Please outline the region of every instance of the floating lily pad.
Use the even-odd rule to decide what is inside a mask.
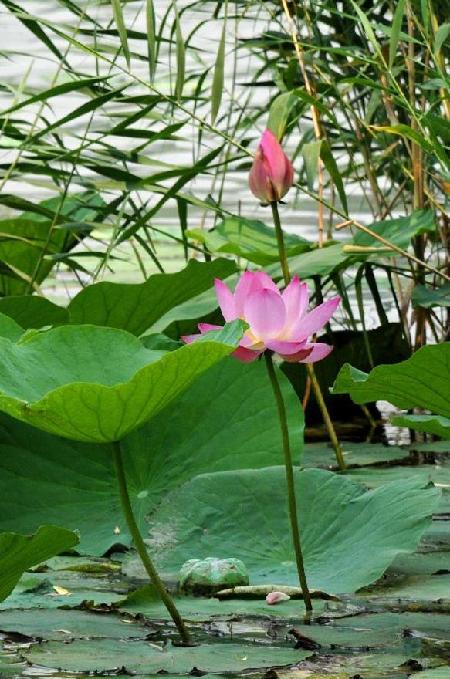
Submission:
[[[400,603],[403,600],[410,600],[414,602],[421,602],[428,604],[435,602],[446,603],[446,611],[450,612],[450,575],[446,574],[441,575],[423,576],[413,576],[405,578],[401,578],[398,582],[389,583],[385,585],[381,585],[367,591],[364,595],[370,598],[376,597],[378,603],[386,603],[387,601]]]
[[[76,546],[78,542],[78,536],[74,533],[65,529],[50,525],[40,527],[36,533],[30,536],[20,535],[16,533],[0,533],[0,601],[4,600],[11,592],[24,572],[30,568],[63,551],[68,550]]]
[[[62,326],[30,337],[16,343],[0,337],[2,360],[0,368],[0,409],[17,418],[38,428],[75,440],[93,442],[108,442],[120,439],[161,410],[189,386],[199,376],[232,351],[237,344],[242,333],[237,321],[215,336],[216,341],[198,342],[164,354],[146,349],[139,340],[128,333],[117,329],[92,326]]]
[[[56,609],[60,607],[74,607],[79,606],[86,602],[90,602],[94,605],[108,605],[121,601],[131,587],[130,583],[116,577],[114,580],[90,577],[74,573],[33,573],[24,574],[11,594],[4,603],[0,603],[0,610],[17,609]]]
[[[204,644],[197,647],[189,648],[166,646],[143,642],[121,643],[114,640],[96,640],[94,641],[76,641],[72,643],[50,642],[32,648],[24,654],[28,661],[46,667],[69,671],[109,672],[124,667],[128,672],[155,673],[163,671],[173,673],[189,673],[195,667],[202,672],[235,672],[251,669],[260,669],[293,665],[307,657],[311,653],[287,647],[278,647],[263,645],[217,644]]]
[[[268,605],[263,595],[258,599],[241,599],[237,598],[225,599],[185,596],[178,596],[175,602],[180,613],[185,620],[197,623],[213,620],[229,621],[256,618],[269,620],[273,618],[300,621],[305,611],[303,600],[293,599],[286,601],[279,605]],[[116,605],[120,610],[134,614],[140,613],[151,620],[169,620],[170,616],[152,586],[147,585],[131,593]],[[326,600],[314,599],[314,616],[318,616],[324,612],[326,605]]]
[[[353,443],[345,442],[343,445],[343,451],[344,459],[348,467],[368,466],[402,461],[409,457],[409,450],[396,446],[390,446],[381,444],[361,443]],[[313,443],[304,445],[302,461],[302,466],[307,467],[316,467],[330,469],[337,469],[337,465],[335,453],[331,446],[321,443]]]
[[[28,637],[49,640],[68,640],[88,638],[133,639],[145,639],[149,633],[149,628],[131,619],[115,614],[96,613],[77,610],[60,610],[56,609],[26,610],[15,609],[0,611],[0,633],[19,633]]]
[[[184,270],[171,274],[155,274],[142,284],[129,284],[105,282],[96,283],[85,288],[72,300],[68,308],[71,323],[79,324],[86,323],[123,329],[135,335],[140,335],[171,309],[192,298],[213,286],[214,278],[225,278],[236,271],[236,266],[231,260],[217,259],[212,262],[199,262],[191,259]]]
[[[232,358],[226,358],[203,375],[193,385],[141,428],[127,436],[123,442],[124,458],[131,497],[142,530],[146,528],[145,517],[168,491],[202,472],[267,466],[281,461],[281,435],[272,391],[263,363],[243,364]],[[5,416],[0,416],[0,529],[9,530],[33,531],[40,523],[63,521],[65,526],[80,530],[80,551],[93,555],[103,553],[116,543],[130,544],[130,539],[121,508],[110,446],[78,443],[55,437]],[[300,461],[303,425],[302,412],[288,380],[280,373],[280,381],[285,398],[295,460]],[[23,497],[33,497],[33,503],[23,502]]]
[[[287,511],[284,467],[274,467],[266,469],[207,474],[198,477],[166,496],[151,518],[152,553],[156,555],[162,570],[175,575],[182,563],[195,554],[196,558],[232,556],[243,560],[249,570],[251,583],[297,584]],[[394,483],[368,492],[360,485],[347,478],[322,470],[309,469],[295,473],[304,556],[310,587],[332,593],[351,592],[379,578],[398,553],[414,549],[437,505],[440,492],[415,480]]]

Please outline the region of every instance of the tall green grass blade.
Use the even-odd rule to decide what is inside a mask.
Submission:
[[[219,111],[223,95],[224,79],[225,48],[226,28],[226,22],[225,20],[223,27],[216,58],[212,87],[211,120],[212,125],[214,125]]]
[[[435,51],[435,55],[438,55],[441,51],[444,44],[448,40],[450,33],[450,23],[441,24],[436,32],[434,47]]]
[[[175,6],[176,17],[175,18],[176,46],[176,51],[177,73],[175,87],[175,95],[178,101],[180,101],[182,96],[185,80],[185,48],[178,11]]]
[[[128,40],[127,31],[124,20],[121,2],[121,0],[111,0],[112,4],[113,12],[119,35],[122,48],[127,64],[128,68],[130,67],[130,53],[128,44]]]
[[[402,24],[403,19],[405,10],[405,0],[399,0],[398,4],[395,11],[393,19],[389,48],[389,67],[391,68],[395,60]]]
[[[156,21],[153,0],[147,0],[146,5],[146,15],[147,37],[147,48],[149,64],[149,70],[150,82],[153,83],[156,70],[156,58],[157,54],[156,47]]]

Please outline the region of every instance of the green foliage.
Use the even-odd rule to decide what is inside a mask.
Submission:
[[[445,417],[450,417],[450,376],[449,372],[450,358],[450,341],[442,344],[426,346],[422,348],[405,361],[394,365],[382,365],[378,366],[368,374],[354,368],[348,364],[344,365],[339,373],[333,388],[335,394],[349,393],[352,399],[357,403],[365,403],[381,399],[386,400],[400,408],[405,409],[416,407],[425,408]]]
[[[0,220],[0,259],[2,263],[0,279],[0,295],[19,295],[29,293],[46,278],[55,264],[54,256],[70,251],[91,229],[104,202],[97,194],[87,193],[72,196],[66,199],[56,198],[44,201],[37,206],[38,211],[27,211],[14,218]]]
[[[0,312],[0,337],[3,337],[15,342],[23,335],[24,329],[17,324],[13,319],[6,315]]]
[[[256,468],[281,463],[281,437],[270,385],[262,363],[244,365],[233,359],[225,359],[202,376],[184,393],[139,429],[129,435],[122,441],[131,499],[141,527],[145,528],[145,518],[167,492],[201,473],[252,467]],[[32,531],[41,523],[59,521],[80,532],[80,549],[87,554],[102,554],[117,542],[129,544],[130,538],[122,515],[110,448],[104,445],[80,444],[58,438],[3,416],[0,440],[0,529]],[[302,415],[288,381],[284,378],[281,382],[286,403],[295,459],[300,461],[303,426]],[[33,497],[32,506],[21,502],[22,497]]]
[[[151,517],[152,549],[163,571],[174,574],[193,552],[198,559],[210,556],[240,558],[248,568],[252,583],[297,584],[288,520],[284,471],[281,466],[265,469],[205,474],[194,479],[167,496]],[[297,471],[295,477],[303,550],[309,586],[334,593],[355,591],[379,578],[398,553],[414,549],[437,505],[439,492],[414,479],[386,485],[368,493],[362,486],[344,477],[322,470]],[[216,527],[214,531],[208,529],[212,523]]]
[[[167,353],[149,350],[134,336],[121,330],[87,325],[81,326],[65,326],[34,335],[16,344],[7,339],[0,338],[3,361],[0,371],[0,409],[14,417],[46,431],[72,439],[94,443],[117,441],[149,419],[190,386],[194,380],[229,353],[236,347],[242,334],[241,322],[236,321],[211,340],[195,343]]]
[[[412,239],[416,236],[434,232],[436,227],[434,210],[417,210],[407,217],[403,217],[374,223],[367,227],[386,240],[403,249],[407,249]],[[398,255],[372,236],[359,230],[355,235],[353,239],[354,244],[358,246],[369,247],[375,247],[380,250],[383,256],[394,256]]]
[[[0,312],[14,320],[20,326],[25,329],[38,329],[47,326],[53,326],[67,323],[69,318],[66,308],[59,306],[40,296],[23,295],[25,296],[16,296],[0,297]]]
[[[252,220],[241,217],[227,217],[211,231],[191,231],[187,234],[205,243],[210,252],[234,254],[262,266],[278,261],[278,251],[275,230],[258,220]],[[292,256],[310,250],[311,244],[304,238],[286,233],[284,237],[287,255]]]
[[[208,264],[191,260],[182,271],[172,274],[155,274],[142,284],[127,284],[103,282],[89,286],[80,292],[71,302],[68,309],[70,321],[75,324],[86,323],[123,329],[136,335],[142,334],[157,322],[167,312],[211,287],[215,278],[225,278],[236,270],[235,266],[230,260],[218,259]]]
[[[63,551],[69,550],[77,545],[78,539],[77,534],[62,528],[48,525],[40,527],[34,535],[26,536],[15,533],[0,533],[0,601],[4,600],[11,592],[23,573],[30,568]]]
[[[307,657],[310,652],[275,646],[231,644],[211,644],[198,646],[193,648],[172,646],[165,647],[140,641],[128,645],[126,651],[113,639],[90,641],[82,640],[67,644],[59,642],[50,642],[33,648],[26,653],[28,661],[41,665],[71,671],[91,671],[106,673],[113,671],[118,667],[126,666],[128,672],[160,673],[165,672],[188,674],[194,667],[203,672],[237,672],[249,669],[262,669],[274,666],[289,666]]]
[[[450,307],[450,281],[436,288],[432,288],[421,285],[415,286],[411,298],[413,306],[426,308],[441,307]]]

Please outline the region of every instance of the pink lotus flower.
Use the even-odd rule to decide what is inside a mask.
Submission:
[[[308,312],[309,292],[307,284],[294,277],[282,293],[271,278],[265,272],[246,272],[240,277],[234,293],[219,279],[215,280],[216,295],[225,321],[228,322],[239,318],[245,321],[249,326],[241,340],[240,345],[233,353],[236,358],[244,362],[254,361],[267,349],[279,354],[287,362],[313,363],[323,359],[333,350],[328,344],[308,340],[328,322],[340,303],[340,297],[336,296]],[[181,339],[187,343],[193,342],[203,334],[211,330],[219,329],[221,327],[201,322],[198,327],[201,335],[186,336]]]
[[[262,203],[268,203],[281,200],[291,187],[293,183],[294,173],[293,166],[291,162],[284,152],[276,136],[267,128],[262,136],[249,176],[249,185],[252,192]]]

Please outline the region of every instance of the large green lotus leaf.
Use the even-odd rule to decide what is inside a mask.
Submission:
[[[0,312],[0,337],[6,338],[14,342],[18,340],[24,333],[24,329],[19,325],[10,317]]]
[[[251,583],[296,584],[297,577],[293,557],[287,508],[284,467],[201,475],[165,497],[151,518],[152,551],[158,558],[160,569],[174,575],[187,559],[212,556],[241,558],[250,571]],[[414,549],[438,503],[439,491],[414,480],[390,484],[370,491],[350,479],[322,470],[308,470],[295,472],[295,479],[306,569],[311,587],[333,593],[352,592],[379,578],[398,553]]]
[[[302,279],[328,275],[344,264],[349,258],[345,251],[342,244],[333,244],[326,247],[316,249],[309,252],[305,252],[290,258],[289,263],[290,270],[292,275],[297,275]],[[281,269],[279,264],[274,264],[267,268],[267,271],[272,277],[281,278],[282,274]]]
[[[450,307],[450,282],[446,282],[439,287],[433,288],[422,285],[415,285],[411,298],[412,303],[415,307],[419,306],[424,308],[441,307]]]
[[[237,347],[242,331],[239,322],[234,322],[215,335],[216,342],[209,340],[185,346],[175,351],[164,353],[146,349],[137,338],[121,330],[91,326],[63,326],[37,334],[16,343],[0,337],[0,350],[2,357],[0,368],[0,409],[15,417],[36,427],[71,439],[90,442],[108,442],[119,440],[161,410],[189,386],[194,380]]]
[[[312,653],[287,647],[276,647],[265,644],[257,645],[230,644],[226,643],[204,644],[194,647],[181,647],[152,644],[137,641],[129,644],[118,644],[116,639],[110,640],[82,640],[67,644],[60,642],[48,642],[32,648],[24,654],[30,663],[46,667],[69,671],[109,673],[120,668],[125,668],[127,672],[136,672],[157,674],[162,672],[190,674],[194,667],[201,672],[234,673],[249,669],[260,669],[293,665],[308,657]]]
[[[400,408],[407,409],[415,407],[422,407],[445,417],[450,417],[450,342],[422,347],[407,360],[397,364],[377,366],[368,374],[354,368],[346,363],[341,369],[332,390],[336,394],[348,393],[356,403],[364,403],[379,400],[386,400]]]
[[[415,236],[435,231],[436,225],[435,210],[415,210],[411,215],[383,221],[377,222],[370,224],[368,228],[390,242],[403,249],[407,249],[410,245],[411,239]],[[390,256],[398,256],[396,252],[383,245],[380,241],[369,234],[358,230],[353,239],[355,245],[366,247],[378,247],[383,257]]]
[[[76,546],[78,542],[78,537],[74,532],[55,526],[41,526],[35,534],[30,536],[13,533],[0,533],[0,601],[4,600],[12,591],[24,572],[30,568],[63,551],[68,550]]]
[[[68,313],[66,308],[59,306],[40,296],[23,295],[25,296],[13,296],[0,298],[0,312],[11,318],[24,329],[38,329],[47,326],[63,324],[68,322]]]
[[[145,529],[145,517],[166,492],[203,472],[273,465],[281,461],[281,437],[273,395],[263,362],[243,364],[232,358],[226,358],[199,378],[193,385],[141,428],[127,436],[122,443],[131,497],[141,528]],[[101,554],[118,541],[129,545],[130,540],[121,509],[117,485],[109,446],[75,443],[41,432],[4,415],[0,420],[0,529],[33,531],[40,523],[62,521],[66,527],[79,529],[81,536],[80,549],[86,553]],[[303,425],[301,408],[288,380],[280,373],[296,463],[300,461]],[[34,502],[24,502],[24,498],[32,498]]]
[[[403,427],[407,427],[414,430],[435,435],[446,440],[450,440],[450,418],[446,417],[429,415],[399,415],[391,418],[392,424]]]
[[[204,242],[210,251],[218,253],[229,253],[263,266],[279,261],[279,255],[275,229],[270,227],[258,220],[252,220],[237,216],[227,217],[211,231],[198,230],[189,233]],[[287,257],[292,256],[311,249],[311,243],[302,237],[293,234],[285,233],[284,238]]]
[[[212,262],[199,262],[192,259],[183,270],[172,274],[155,274],[142,284],[129,284],[106,282],[96,283],[85,288],[72,300],[68,308],[71,322],[75,324],[86,323],[123,329],[135,335],[140,335],[171,309],[192,298],[211,287],[215,278],[225,278],[236,271],[235,263],[225,259],[218,259]]]
[[[214,287],[211,288],[171,309],[154,323],[146,332],[146,334],[152,333],[163,332],[174,322],[195,319],[199,319],[214,311],[218,306],[217,296]],[[237,273],[232,275],[223,280],[233,291],[236,286],[239,276]]]

